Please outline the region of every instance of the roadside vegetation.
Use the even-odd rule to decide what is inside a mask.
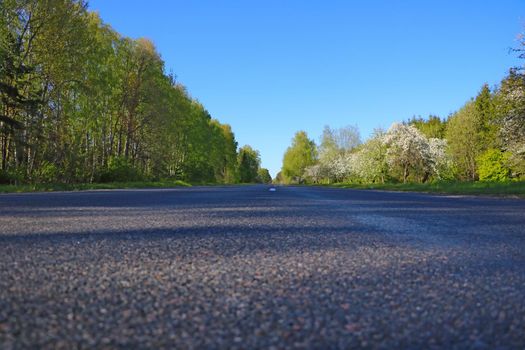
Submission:
[[[158,188],[187,187],[192,185],[179,180],[165,180],[163,181],[145,181],[123,182],[97,183],[48,183],[32,184],[10,185],[5,185],[7,184],[0,185],[0,193],[38,192],[55,191],[67,191],[90,190],[113,189],[128,189],[151,188]]]
[[[119,186],[153,186],[164,183],[211,183],[268,182],[267,171],[261,169],[259,153],[248,145],[239,149],[231,127],[214,119],[200,102],[191,96],[174,74],[167,72],[162,59],[152,42],[146,38],[133,39],[122,36],[101,20],[98,14],[89,11],[84,0],[29,1],[3,0],[0,4],[0,179],[1,189],[95,188]]]
[[[239,148],[231,127],[213,118],[199,101],[191,96],[173,73],[167,72],[163,60],[152,42],[146,38],[133,39],[122,36],[88,9],[85,0],[29,1],[3,0],[0,6],[0,191],[25,190],[142,187],[190,183],[207,184],[268,183],[273,181],[267,169],[262,168],[259,152],[248,145]],[[343,184],[347,186],[403,188],[473,188],[504,192],[504,188],[519,189],[525,178],[525,73],[522,67],[513,67],[497,87],[482,86],[478,94],[450,116],[414,117],[393,125],[387,130],[377,130],[363,143],[357,126],[334,128],[326,126],[318,144],[303,131],[298,131],[284,156],[282,169],[275,182],[297,184]],[[525,39],[515,51],[521,59],[525,59]]]
[[[283,158],[282,170],[276,177],[277,182],[288,184],[304,184],[335,185],[343,187],[428,191],[432,192],[486,194],[510,194],[523,195],[525,186],[525,72],[523,67],[513,67],[498,86],[483,85],[477,95],[468,101],[456,112],[444,118],[432,115],[427,118],[416,117],[394,124],[387,130],[377,130],[363,143],[357,126],[349,126],[336,129],[326,126],[318,144],[303,131],[297,132]],[[521,59],[525,59],[525,40],[521,39],[521,46],[514,50]]]
[[[501,182],[493,182],[477,181],[473,182],[447,181],[435,181],[437,182],[419,183],[387,183],[367,184],[345,183],[327,185],[332,187],[346,188],[379,190],[396,191],[404,191],[423,192],[443,194],[462,195],[483,195],[509,197],[516,197],[525,198],[525,181]]]

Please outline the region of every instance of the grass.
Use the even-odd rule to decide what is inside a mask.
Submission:
[[[188,183],[177,180],[164,180],[162,181],[147,181],[125,182],[103,183],[91,183],[69,184],[64,184],[60,183],[54,184],[33,184],[11,185],[0,185],[0,193],[10,193],[33,192],[62,191],[96,190],[97,189],[129,189],[152,188],[165,188],[187,186],[192,186]]]
[[[511,182],[440,182],[420,184],[421,183],[404,183],[366,184],[342,183],[327,185],[322,185],[331,187],[344,188],[384,190],[422,192],[446,194],[487,195],[491,196],[514,197],[525,198],[525,181],[515,181]],[[177,180],[164,180],[160,181],[146,181],[102,183],[60,184],[34,184],[12,185],[0,185],[0,193],[44,192],[51,191],[72,191],[106,189],[130,189],[153,188],[166,188],[186,186],[192,186],[191,184]],[[199,185],[204,185],[204,183],[199,183]],[[209,185],[218,185],[216,184],[206,184]]]
[[[418,183],[396,183],[374,184],[351,184],[345,183],[329,185],[334,187],[343,188],[368,189],[402,191],[425,192],[433,193],[450,194],[483,195],[495,196],[516,197],[525,198],[525,181],[501,182],[484,182],[479,181],[475,182],[444,182],[426,183],[422,184]]]

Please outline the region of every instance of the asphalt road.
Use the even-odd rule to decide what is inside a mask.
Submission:
[[[0,195],[0,348],[180,348],[361,348],[525,349],[525,200],[515,200],[317,188],[281,187],[269,193],[268,186],[243,186],[142,190],[128,190]]]

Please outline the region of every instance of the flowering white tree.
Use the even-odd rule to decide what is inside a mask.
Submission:
[[[359,146],[361,142],[359,131],[356,126],[348,126],[337,129],[332,129],[325,125],[318,152],[319,154],[319,163],[321,166],[326,179],[329,181],[341,181],[347,178],[350,171],[348,158],[355,148]]]
[[[326,180],[331,181],[357,181],[365,183],[384,183],[388,177],[399,177],[405,182],[410,178],[425,182],[431,177],[438,179],[450,178],[453,163],[447,152],[447,142],[443,139],[434,138],[428,139],[415,126],[403,124],[394,124],[386,133],[380,130],[376,130],[373,136],[356,150],[339,153],[335,147],[330,147],[330,138],[326,137],[327,133],[325,129],[325,147],[320,152],[322,156],[317,164],[305,168],[304,177],[310,181],[316,183]]]
[[[336,162],[337,157],[338,159],[338,154],[336,153],[328,153],[326,152],[320,156],[319,162],[318,164],[320,168],[319,170],[323,177],[323,178],[329,182],[336,181],[336,176],[334,172],[334,165]]]
[[[303,177],[308,181],[314,183],[320,183],[321,181],[325,176],[325,172],[321,164],[314,164],[316,165],[312,165],[305,168]]]
[[[375,130],[374,134],[351,159],[351,166],[354,176],[360,181],[366,183],[374,183],[379,182],[384,183],[388,170],[388,165],[386,161],[386,157],[387,147],[384,142],[385,133],[381,130]]]
[[[343,154],[345,155],[340,155],[336,157],[331,165],[331,173],[334,177],[337,182],[341,182],[350,176],[351,172],[351,164],[350,160],[351,154]]]
[[[418,129],[410,125],[394,123],[384,137],[383,142],[388,148],[386,152],[386,160],[391,171],[400,170],[404,184],[410,175],[420,175],[423,182],[428,178],[433,168],[433,161],[428,140]]]
[[[447,152],[447,142],[445,139],[433,138],[428,139],[429,146],[430,156],[432,160],[431,164],[433,175],[438,179],[446,179],[452,177],[452,172],[453,162],[450,156]]]
[[[525,174],[525,74],[511,73],[502,83],[498,96],[500,102],[497,106],[499,114],[502,116],[500,133],[503,143],[503,148],[511,153],[510,160],[517,176]]]

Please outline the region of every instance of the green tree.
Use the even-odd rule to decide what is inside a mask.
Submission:
[[[512,169],[513,177],[525,177],[525,75],[513,69],[509,74],[502,82],[500,89],[497,92],[495,98],[495,107],[500,123],[499,135],[501,140],[501,148],[510,153],[509,160]]]
[[[237,143],[234,134],[230,125],[226,124],[220,124],[220,129],[222,142],[222,146],[220,151],[222,159],[223,160],[219,168],[220,175],[219,176],[220,182],[227,183],[235,183],[239,181],[237,158]]]
[[[457,175],[461,180],[476,180],[478,176],[476,159],[480,153],[479,147],[481,135],[479,131],[479,127],[475,104],[471,101],[464,105],[461,109],[450,117],[447,124],[446,133],[446,138],[448,142],[448,150],[455,166]]]
[[[479,142],[478,149],[480,153],[490,148],[498,147],[498,124],[497,117],[493,100],[493,96],[488,84],[484,84],[474,100],[474,105],[476,114],[478,133],[479,133],[478,142]]]
[[[283,159],[282,173],[287,182],[302,182],[305,169],[309,166],[313,165],[316,162],[317,154],[316,146],[314,141],[309,139],[307,133],[303,131],[297,132],[292,140],[292,145],[286,150]]]
[[[420,117],[414,117],[407,123],[415,127],[424,135],[428,138],[436,138],[443,139],[445,136],[446,124],[446,120],[443,120],[437,116],[431,114],[426,120]]]
[[[260,168],[258,171],[258,182],[266,184],[272,183],[272,178],[270,174],[268,169],[264,168]]]
[[[0,2],[0,149],[2,157],[0,178],[14,178],[29,181],[60,181],[67,182],[138,178],[159,178],[166,177],[195,181],[218,182],[238,182],[237,159],[237,144],[231,128],[213,119],[203,106],[189,95],[183,85],[176,81],[174,75],[165,73],[164,63],[152,42],[146,39],[133,40],[122,36],[101,20],[98,15],[86,10],[86,2],[82,0],[5,0]]]
[[[258,178],[258,173],[260,166],[260,159],[259,152],[255,150],[248,145],[244,145],[246,146],[241,147],[238,154],[238,164],[240,180],[241,183],[253,183],[257,182]]]
[[[86,61],[83,57],[89,47],[85,32],[87,10],[83,1],[58,0],[53,2],[32,0],[24,1],[7,0],[0,3],[0,11],[4,20],[0,23],[2,27],[1,52],[3,59],[1,63],[0,90],[2,142],[2,166],[5,171],[8,167],[24,168],[27,177],[47,157],[54,164],[62,165],[66,148],[67,138],[63,137],[66,130],[68,98],[72,89],[78,89],[79,81]]]
[[[279,171],[276,175],[274,181],[275,183],[279,184],[283,184],[285,182],[281,171]]]
[[[479,176],[479,181],[505,181],[509,180],[511,174],[511,170],[509,166],[510,153],[506,152],[503,152],[498,149],[490,149],[477,157]]]

